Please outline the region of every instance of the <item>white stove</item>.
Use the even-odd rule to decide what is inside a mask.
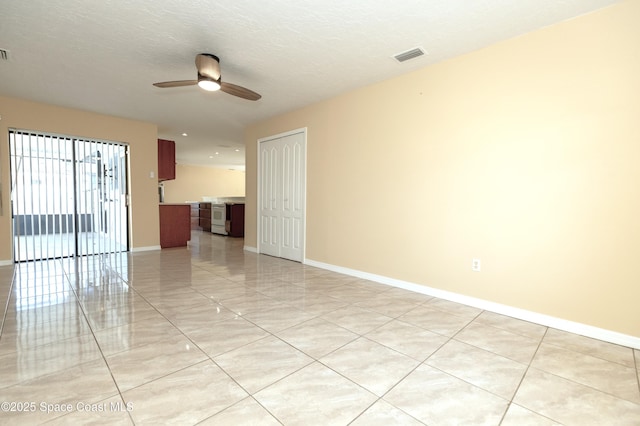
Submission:
[[[226,203],[212,203],[211,208],[211,212],[212,216],[211,221],[211,232],[216,234],[227,235],[226,226]]]

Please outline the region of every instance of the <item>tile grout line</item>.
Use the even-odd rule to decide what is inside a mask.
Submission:
[[[538,346],[524,372],[515,390],[511,399],[507,399],[502,396],[452,374],[437,367],[427,364],[428,360],[445,346],[452,341],[454,341],[468,345],[475,348],[501,357],[522,365],[522,363],[494,352],[456,339],[456,336],[466,329],[475,321],[480,317],[485,310],[482,310],[459,330],[451,336],[437,349],[423,360],[417,368],[421,365],[424,365],[437,370],[447,375],[462,381],[475,388],[477,388],[506,401],[507,403],[506,407],[498,424],[502,423],[520,386],[526,375],[535,354],[542,343],[543,336],[538,343]],[[459,316],[447,311],[442,311],[449,314]],[[491,327],[496,329],[503,330],[495,327]],[[394,387],[398,385],[399,381]],[[387,393],[391,391],[392,387]]]
[[[250,395],[254,400],[268,412],[279,422],[281,422],[276,415],[266,408],[255,398],[255,394],[282,381],[300,371],[316,363],[321,365],[348,381],[376,397],[376,399],[353,419],[349,423],[353,422],[382,398],[377,396],[377,395],[365,387],[327,365],[314,356],[294,346],[289,342],[283,339],[274,333],[273,333],[250,320],[245,318],[249,322],[268,333],[273,337],[281,341],[289,346],[293,349],[304,354],[313,360],[311,363],[305,365],[267,385]],[[372,341],[360,333],[356,333],[340,325],[321,317],[325,314],[320,314],[294,325],[279,331],[281,332],[293,328],[315,319],[321,319],[330,323],[340,328],[355,334],[357,337],[321,356],[322,357],[329,355],[361,338],[363,338]],[[396,319],[389,316],[390,320],[368,331],[368,332],[372,331],[385,325]],[[358,307],[351,302],[345,302],[348,304],[344,307]],[[374,313],[379,314],[379,312],[372,311],[368,309],[360,308]],[[328,313],[336,311],[343,308],[337,308]],[[341,299],[335,299],[342,301]],[[400,352],[393,350],[396,352],[401,353]],[[417,365],[420,365],[419,361]],[[407,376],[404,376],[402,380]],[[231,352],[232,350],[227,352]]]
[[[151,306],[160,315],[175,328],[200,351],[235,384],[247,394],[247,397],[243,398],[200,421],[197,423],[201,423],[206,420],[219,414],[247,398],[251,398],[262,407],[280,423],[279,419],[265,407],[256,400],[253,393],[250,392],[243,386],[223,368],[204,350],[194,341],[179,327],[168,318],[152,303],[137,290],[134,288],[136,287],[127,281],[135,293]],[[214,299],[216,303],[232,312],[246,321],[261,329],[269,334],[269,336],[265,336],[254,341],[239,347],[243,347],[265,339],[271,336],[279,338],[272,333],[240,315],[234,311],[223,305],[219,301]],[[193,367],[193,366],[207,361],[203,360],[191,365],[167,374],[132,388],[133,389],[183,370]],[[208,299],[210,298],[195,288],[194,291],[204,296]],[[206,271],[215,276],[222,277],[213,272]],[[241,283],[236,281],[228,280],[236,285]],[[309,365],[308,364],[295,371],[296,372]],[[239,348],[235,348],[224,353],[230,352]],[[227,321],[223,319],[221,322]],[[265,387],[271,386],[271,384]]]
[[[251,398],[266,410],[254,397],[249,391],[238,382],[205,351],[194,341],[179,327],[175,324],[158,309],[155,304],[151,303],[145,296],[136,289],[134,284],[127,280],[124,280],[138,296],[142,298],[147,303],[170,324],[176,329],[199,350],[218,368],[234,383],[248,395],[246,397],[199,421],[201,423],[219,414],[247,398]],[[148,382],[139,385],[129,390],[135,389],[157,380],[202,363],[207,361],[203,360],[193,364],[154,379]],[[266,336],[241,346],[243,347],[261,340],[268,338],[270,336]],[[225,309],[227,309],[248,322],[253,323],[225,306]],[[202,268],[200,268],[215,276],[220,277],[220,275]],[[204,296],[209,299],[205,294],[194,288],[194,291]],[[273,336],[271,332],[258,326],[259,328]],[[281,423],[277,417],[267,410],[277,421]],[[214,299],[216,303],[224,307],[218,300]],[[227,280],[235,284],[239,284],[237,281]],[[224,322],[224,320],[218,322]],[[226,353],[232,350],[225,352]]]
[[[2,321],[0,324],[0,339],[2,338],[6,319],[8,312],[11,296],[14,286],[15,286],[16,272],[15,264],[14,263],[13,270],[11,281],[4,308],[4,312],[2,317]]]
[[[396,383],[379,396],[374,394],[377,398],[374,402],[355,418],[349,423],[351,423],[364,414],[367,410],[380,401],[383,401],[390,405],[401,412],[421,423],[423,423],[407,412],[399,407],[395,406],[383,398],[399,385],[410,375],[417,370],[420,366],[425,365],[426,360],[442,348],[446,344],[453,339],[452,335],[435,350],[421,361],[417,360],[417,365],[400,378]],[[399,319],[404,313],[391,320],[395,320],[403,322],[445,337],[445,336],[414,324],[408,323]],[[373,329],[367,333],[376,330],[391,322],[390,321]],[[383,346],[387,348],[403,355],[409,356],[389,347],[381,344]],[[343,376],[362,388],[363,386],[352,380],[347,377]],[[340,373],[323,364],[328,368],[342,376]],[[361,335],[362,338],[372,341],[364,335]],[[425,302],[415,307],[423,306]],[[415,358],[408,356],[411,358],[415,360]],[[380,344],[380,343],[373,341],[373,342]]]
[[[454,338],[455,334],[459,333],[462,329],[457,332],[447,340],[437,349],[433,352],[425,357],[425,359],[421,361],[400,352],[395,349],[369,339],[365,334],[357,333],[357,337],[341,346],[321,356],[324,357],[329,355],[361,338],[365,339],[389,349],[399,354],[413,359],[417,361],[417,365],[409,371],[390,388],[380,396],[377,395],[365,387],[327,365],[315,357],[299,349],[268,330],[264,329],[252,321],[247,319],[251,323],[269,333],[274,337],[282,341],[294,349],[303,353],[315,361],[305,365],[257,391],[256,393],[261,391],[279,382],[309,366],[316,362],[376,397],[376,399],[352,420],[351,419],[350,424],[363,414],[380,400],[387,401],[382,398],[387,394],[413,372],[423,364],[431,356],[439,350],[443,346]],[[352,302],[346,301],[346,307],[356,307],[380,315],[388,317],[390,320],[367,331],[367,333],[376,330],[393,321],[398,320],[404,313],[392,317],[374,310],[359,306]],[[293,325],[282,330],[283,331],[294,327],[317,318],[323,319],[321,314],[300,323]],[[484,311],[480,311],[462,328],[464,329],[480,315]],[[425,305],[431,298],[414,306],[409,311]],[[391,406],[412,418],[416,418],[395,406]],[[352,331],[328,320],[324,319],[338,327],[342,328],[348,331]],[[437,308],[436,310],[452,315],[459,316],[457,315]],[[425,330],[433,332],[433,331],[420,327]],[[250,394],[255,400],[254,394]],[[267,411],[273,415],[268,409]],[[333,311],[341,309],[338,308]],[[414,324],[406,323],[412,325]]]
[[[547,333],[549,328],[545,326],[545,331],[537,345],[536,349],[532,355],[520,380],[516,388],[508,402],[507,408],[504,413],[501,419],[499,425],[503,422],[505,417],[515,398],[530,369],[532,366],[533,361],[540,348]],[[534,413],[549,419],[549,417],[530,409],[526,407],[523,407]],[[551,419],[549,420],[556,421]]]
[[[430,358],[442,349],[446,345],[452,341],[462,343],[483,351],[488,352],[501,357],[520,364],[519,362],[486,349],[457,340],[454,338],[459,334],[466,329],[476,320],[480,317],[485,310],[482,310],[459,330],[447,339],[442,345],[423,360],[416,369],[421,365],[424,365],[437,370],[443,373],[467,384],[497,397],[507,402],[506,408],[502,414],[499,424],[502,423],[511,404],[513,397],[509,400],[495,393],[441,369],[435,366],[427,364],[428,359]],[[513,395],[515,395],[520,384],[529,368],[527,367]],[[449,312],[444,312],[449,314],[456,315]]]
[[[580,382],[574,379],[560,375],[554,372],[531,366],[531,368],[549,375],[551,375],[557,378],[571,383],[580,386],[588,388],[596,392],[609,396],[618,400],[625,401],[640,406],[640,403],[631,400],[594,386],[590,384]],[[599,360],[618,365],[619,366],[625,368],[633,369],[622,364],[586,354],[585,353],[566,348],[552,343],[541,341],[540,346],[543,344],[555,347],[567,352],[575,353],[584,356],[590,356]],[[640,377],[638,380],[640,387]],[[533,361],[532,357],[531,364]]]
[[[124,405],[126,408],[126,402],[109,364],[99,343],[92,325],[85,311],[85,307],[81,301],[75,288],[72,284],[64,264],[61,263],[63,272],[74,295],[84,318],[90,331],[94,341],[99,351],[103,361],[109,372],[109,374]],[[130,411],[126,410],[128,416],[133,425],[136,424]],[[100,263],[103,263],[102,255],[97,255]],[[76,257],[74,263],[77,271],[77,258]]]
[[[368,331],[364,334],[357,333],[358,337],[342,346],[331,351],[323,356],[324,357],[331,354],[353,342],[361,338],[371,341],[397,353],[408,357],[417,361],[417,365],[400,378],[395,384],[385,391],[382,395],[378,395],[366,388],[361,384],[337,371],[330,366],[317,359],[315,361],[347,380],[375,396],[377,398],[353,419],[348,423],[350,424],[357,420],[360,417],[368,410],[380,401],[384,401],[401,412],[414,419],[415,417],[398,407],[384,400],[384,396],[390,392],[403,381],[418,368],[423,364],[424,360],[420,361],[416,359],[385,345],[372,340],[365,335],[388,324],[392,321],[397,320],[402,314],[395,318],[392,318],[388,321]],[[425,357],[425,360],[430,357],[433,353]],[[352,303],[347,306],[357,306]],[[442,347],[446,342],[439,346]],[[418,422],[423,423],[417,419]]]

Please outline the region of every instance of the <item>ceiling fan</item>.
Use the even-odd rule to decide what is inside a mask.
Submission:
[[[244,87],[221,81],[220,62],[218,57],[211,54],[203,53],[196,55],[195,62],[198,73],[198,80],[189,80],[171,81],[154,83],[153,85],[160,88],[167,88],[196,85],[207,91],[213,91],[220,90],[226,93],[245,99],[255,101],[261,98],[261,95]]]

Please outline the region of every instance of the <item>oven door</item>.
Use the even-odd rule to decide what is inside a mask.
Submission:
[[[225,228],[226,218],[226,204],[212,204],[211,209],[212,214],[211,223],[211,232],[224,235],[227,235],[227,232]]]

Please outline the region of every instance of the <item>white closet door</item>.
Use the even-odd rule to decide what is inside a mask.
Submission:
[[[260,179],[261,200],[260,219],[261,228],[260,233],[260,252],[297,261],[303,261],[304,238],[305,178],[305,134],[301,132],[265,141],[260,143],[260,164],[261,168]]]
[[[304,134],[299,133],[283,138],[283,144],[281,148],[282,170],[282,201],[281,222],[282,226],[281,257],[298,261],[303,261],[304,213]]]
[[[262,253],[274,256],[280,256],[280,252],[279,248],[280,244],[279,232],[280,212],[279,202],[277,196],[278,183],[279,157],[278,140],[260,143],[260,165],[261,167],[260,180],[260,250]]]

